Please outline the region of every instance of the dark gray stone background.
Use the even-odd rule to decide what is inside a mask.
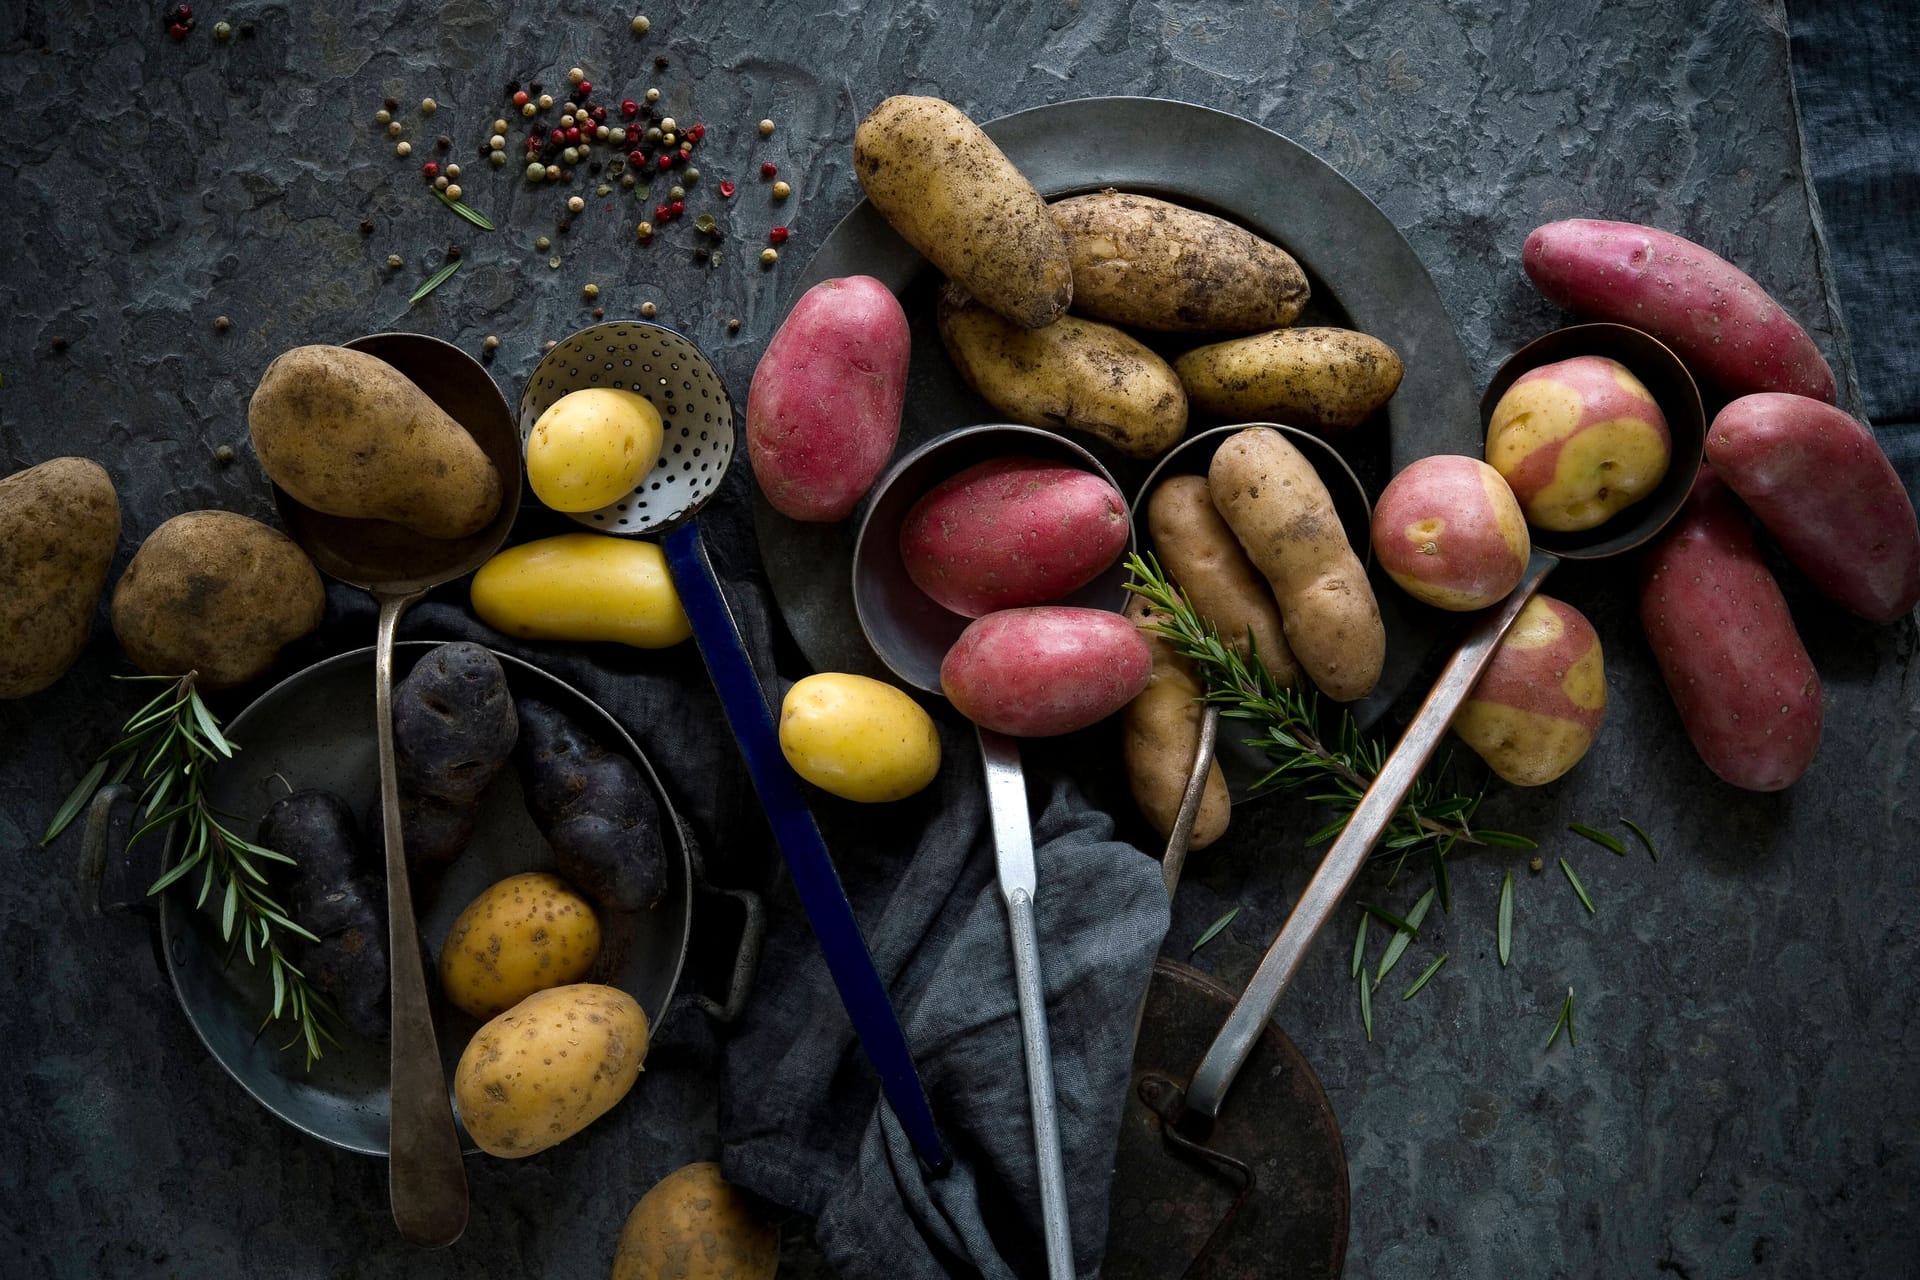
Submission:
[[[595,280],[611,316],[649,300],[714,354],[739,397],[810,247],[857,198],[847,144],[857,118],[888,91],[941,94],[981,117],[1094,93],[1148,93],[1238,111],[1310,146],[1376,199],[1428,263],[1482,379],[1514,346],[1562,321],[1524,283],[1517,250],[1537,221],[1584,214],[1650,221],[1704,241],[1745,267],[1808,325],[1860,404],[1803,165],[1779,0],[1121,2],[657,4],[644,41],[609,4],[205,2],[189,42],[163,39],[158,4],[13,2],[0,29],[0,101],[5,107],[0,442],[6,472],[66,452],[101,458],[119,483],[126,522],[118,568],[148,530],[178,511],[211,505],[271,518],[246,440],[244,403],[267,360],[286,347],[401,327],[501,350],[493,372],[512,395],[547,341],[588,322],[579,286]],[[1376,1043],[1364,1041],[1346,968],[1352,915],[1318,949],[1279,1016],[1322,1075],[1346,1134],[1354,1201],[1352,1276],[1893,1275],[1911,1267],[1920,1034],[1910,995],[1917,945],[1911,785],[1920,735],[1912,621],[1878,629],[1835,616],[1788,576],[1797,617],[1827,686],[1827,741],[1809,777],[1783,796],[1746,796],[1714,782],[1686,743],[1634,621],[1629,568],[1564,571],[1553,588],[1592,616],[1606,643],[1613,710],[1593,756],[1560,785],[1488,795],[1486,821],[1544,836],[1549,872],[1533,877],[1518,855],[1460,858],[1453,897],[1380,992]],[[87,657],[51,692],[0,708],[0,842],[13,862],[0,890],[5,1157],[0,1174],[0,1273],[26,1276],[367,1277],[603,1275],[621,1217],[658,1175],[713,1152],[712,1041],[693,1018],[671,1024],[634,1099],[586,1137],[531,1162],[473,1161],[474,1225],[453,1251],[421,1256],[392,1235],[381,1168],[280,1127],[208,1060],[177,1012],[136,920],[93,917],[75,886],[75,842],[34,845],[50,809],[130,706],[103,613]],[[565,197],[473,160],[509,77],[560,83],[572,63],[588,68],[604,102],[657,83],[673,116],[707,123],[700,209],[721,176],[739,179],[723,266],[703,274],[680,248],[634,245],[632,203],[597,199],[559,246],[559,271],[531,247]],[[1304,806],[1273,802],[1241,811],[1232,837],[1190,869],[1167,948],[1173,955],[1232,905],[1241,915],[1197,960],[1233,985],[1245,980],[1306,874]],[[503,228],[478,235],[423,194],[416,170],[445,129],[472,201]],[[1610,824],[1625,814],[1650,828],[1666,856],[1618,858],[1561,832],[1571,818]],[[1514,965],[1493,958],[1495,894],[1505,866],[1519,877]],[[415,158],[398,162],[371,117],[388,92],[401,99]],[[469,251],[456,279],[410,311],[405,299],[452,241]],[[1542,1047],[1568,986],[1576,991],[1578,1046]],[[777,159],[797,195],[776,213],[752,170]],[[779,269],[751,265],[766,226],[795,228]],[[1552,866],[1561,853],[1576,863],[1599,909],[1589,918]],[[1414,874],[1361,892],[1403,910],[1425,881]],[[1452,959],[1413,1003],[1396,994],[1441,950]],[[255,34],[216,46],[210,27],[223,18]],[[430,93],[442,108],[424,127],[412,107]],[[746,508],[735,478],[722,526]]]

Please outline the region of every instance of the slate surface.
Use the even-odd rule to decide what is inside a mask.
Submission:
[[[1848,370],[1790,103],[1785,13],[1771,0],[1593,3],[1186,3],[754,5],[721,0],[657,7],[642,41],[604,4],[205,4],[188,42],[165,40],[157,6],[23,2],[0,26],[0,99],[15,127],[0,160],[10,198],[0,210],[0,447],[7,471],[64,452],[103,458],[120,484],[126,528],[118,564],[161,519],[198,506],[271,512],[245,444],[244,400],[268,359],[287,346],[406,326],[463,343],[501,336],[495,376],[515,390],[548,340],[587,322],[579,286],[593,280],[615,316],[649,299],[713,353],[739,396],[809,243],[857,198],[845,143],[859,114],[888,91],[937,92],[981,116],[1088,94],[1130,92],[1189,99],[1247,115],[1312,147],[1378,200],[1428,263],[1482,378],[1517,344],[1561,320],[1525,286],[1516,252],[1535,221],[1587,213],[1652,221],[1708,242],[1769,286]],[[1539,834],[1578,865],[1599,910],[1589,918],[1554,872],[1520,879],[1515,965],[1492,958],[1495,895],[1506,858],[1461,859],[1453,899],[1383,988],[1376,1044],[1364,1043],[1346,970],[1351,915],[1315,954],[1280,1015],[1322,1075],[1345,1130],[1355,1196],[1350,1275],[1899,1274],[1920,1238],[1912,1217],[1920,1030],[1907,992],[1916,951],[1911,783],[1920,733],[1913,622],[1875,629],[1830,615],[1790,576],[1786,588],[1827,688],[1827,740],[1812,773],[1786,796],[1742,796],[1714,783],[1685,742],[1634,623],[1628,570],[1563,571],[1554,589],[1593,617],[1607,647],[1613,710],[1603,743],[1570,780],[1536,793],[1492,792],[1486,820]],[[74,884],[74,844],[33,847],[48,810],[128,707],[104,615],[82,664],[49,693],[0,707],[0,843],[16,861],[0,898],[7,1158],[0,1181],[0,1272],[38,1276],[351,1277],[601,1274],[624,1210],[662,1172],[713,1152],[712,1039],[693,1018],[675,1023],[649,1063],[646,1090],[592,1136],[532,1162],[473,1162],[474,1224],[458,1248],[423,1258],[390,1234],[381,1168],[283,1130],[207,1060],[172,1004],[137,921],[92,918]],[[700,167],[739,180],[722,267],[701,273],[681,249],[632,243],[633,205],[595,199],[548,264],[529,241],[549,233],[563,196],[469,162],[509,78],[559,80],[577,62],[613,97],[657,83],[672,114],[709,123]],[[1198,962],[1239,984],[1304,878],[1305,808],[1273,802],[1244,810],[1229,841],[1190,867],[1168,949],[1237,904],[1242,913]],[[504,228],[482,237],[423,195],[416,169],[444,128],[474,203]],[[1625,813],[1651,828],[1665,857],[1618,859],[1559,831]],[[752,578],[738,477],[717,520],[725,569]],[[454,241],[469,251],[455,281],[410,311],[405,297]],[[416,156],[400,163],[371,119],[384,94],[398,96]],[[772,222],[796,228],[781,268],[763,274],[749,259]],[[795,200],[775,212],[752,172],[765,156],[796,182]],[[1579,1045],[1541,1048],[1567,987],[1575,988]],[[1423,882],[1412,872],[1361,892],[1404,909]],[[1451,962],[1413,1003],[1395,995],[1441,949]],[[412,106],[430,93],[442,110],[423,126]],[[213,44],[217,19],[254,32]],[[782,128],[763,144],[751,124],[766,114]],[[332,628],[336,648],[371,639]]]

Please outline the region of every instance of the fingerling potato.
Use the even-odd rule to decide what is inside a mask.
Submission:
[[[1127,704],[1122,717],[1123,756],[1131,792],[1144,817],[1162,838],[1169,836],[1179,813],[1201,736],[1203,688],[1189,661],[1180,656],[1168,639],[1151,628],[1159,616],[1143,598],[1136,596],[1129,603],[1125,615],[1135,622],[1152,655],[1148,684]],[[1226,832],[1230,819],[1230,798],[1217,757],[1210,761],[1188,846],[1192,850],[1204,849]]]
[[[1159,561],[1201,618],[1213,624],[1223,642],[1245,655],[1253,651],[1282,687],[1297,687],[1302,673],[1286,638],[1281,615],[1271,589],[1215,507],[1204,476],[1170,476],[1157,485],[1148,501],[1148,526]]]

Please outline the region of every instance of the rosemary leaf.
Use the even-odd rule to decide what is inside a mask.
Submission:
[[[273,986],[273,1000],[271,1008],[271,1017],[278,1019],[282,1014],[286,992],[286,983],[281,960],[276,951],[270,961],[270,969]]]
[[[1574,1009],[1573,1002],[1574,995],[1573,988],[1569,987],[1565,1001],[1545,1047],[1551,1049],[1561,1030],[1565,1029],[1570,1046],[1575,1046],[1577,1042],[1575,1035],[1573,1016]]]
[[[1537,849],[1537,842],[1527,837],[1513,833],[1483,829],[1476,829],[1472,834],[1473,838],[1483,845],[1524,850]]]
[[[196,691],[189,693],[188,699],[196,721],[206,741],[224,757],[231,758],[234,749],[219,729],[216,722]]]
[[[1397,930],[1402,931],[1410,935],[1416,941],[1418,937],[1418,926],[1403,917],[1371,903],[1360,902],[1356,903],[1364,913],[1375,917]]]
[[[87,805],[103,781],[109,764],[108,758],[103,756],[83,775],[80,781],[56,811],[39,843],[44,847],[60,835]]]
[[[1499,899],[1498,912],[1498,957],[1501,967],[1508,967],[1511,953],[1514,895],[1512,872],[1509,868],[1505,875]]]
[[[1366,975],[1362,974],[1358,979],[1360,1007],[1367,1040],[1370,1044],[1373,1040],[1373,1019],[1371,995],[1371,984]]]
[[[1657,863],[1659,859],[1659,855],[1655,846],[1646,832],[1637,824],[1631,820],[1623,818],[1619,820],[1636,836],[1646,849],[1653,861]]]
[[[231,939],[233,935],[233,928],[239,901],[238,889],[239,885],[238,879],[229,879],[227,882],[222,911],[221,931],[223,939]]]
[[[1240,907],[1236,906],[1211,923],[1198,937],[1190,949],[1190,958],[1227,928],[1240,912]]]
[[[1357,978],[1361,975],[1364,964],[1364,957],[1368,928],[1371,917],[1364,910],[1360,915],[1353,948],[1350,976]]]
[[[1447,857],[1454,840],[1450,837],[1446,840],[1432,844],[1434,880],[1442,910],[1450,914],[1450,888],[1447,869]]]
[[[409,298],[409,306],[416,304],[422,299],[439,287],[459,269],[464,259],[456,258],[448,262],[429,277]]]
[[[1418,935],[1418,929],[1435,897],[1435,890],[1429,889],[1422,896],[1408,914],[1404,923],[1408,927],[1397,931],[1383,956],[1374,978],[1376,985],[1384,979],[1397,963],[1408,946]]]
[[[486,217],[462,202],[451,199],[445,192],[436,190],[435,195],[448,207],[463,218],[482,230],[491,232],[497,230],[496,226]]]
[[[1559,865],[1561,869],[1582,903],[1591,915],[1595,912],[1595,908],[1589,895],[1568,861],[1563,857],[1558,859]]]
[[[1441,953],[1407,989],[1401,997],[1402,1002],[1410,1000],[1419,990],[1423,988],[1448,959],[1448,953]]]
[[[1580,822],[1573,822],[1567,827],[1570,831],[1609,850],[1619,856],[1625,856],[1628,851],[1624,843],[1611,834]]]
[[[190,872],[199,862],[202,854],[196,853],[181,860],[157,879],[149,888],[147,892],[149,896],[159,893]]]

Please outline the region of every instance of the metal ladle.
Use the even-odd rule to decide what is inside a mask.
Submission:
[[[1035,456],[1064,463],[1114,481],[1090,453],[1050,432],[1015,425],[981,425],[946,433],[899,460],[874,488],[857,531],[853,561],[853,593],[856,612],[867,641],[885,665],[905,683],[931,694],[942,694],[941,662],[970,620],[935,604],[908,576],[899,549],[900,529],[908,511],[934,484],[976,463],[1003,456]],[[983,762],[999,884],[1007,911],[1039,1176],[1042,1222],[1050,1276],[1072,1280],[1074,1268],[1034,906],[1038,878],[1018,740],[976,725]],[[1059,603],[1115,610],[1123,600],[1124,571],[1118,565]]]
[[[475,570],[505,542],[517,512],[523,482],[518,437],[505,400],[485,369],[460,349],[430,336],[390,332],[356,339],[345,346],[386,361],[471,434],[499,474],[501,502],[492,520],[475,534],[452,540],[429,539],[395,523],[330,515],[304,507],[275,485],[274,498],[288,532],[324,574],[371,593],[379,607],[376,641],[376,719],[387,891],[391,1004],[389,1169],[390,1204],[396,1225],[405,1239],[429,1249],[450,1245],[462,1235],[468,1218],[468,1194],[462,1152],[433,1024],[402,836],[391,712],[394,637],[403,612],[432,588]]]

